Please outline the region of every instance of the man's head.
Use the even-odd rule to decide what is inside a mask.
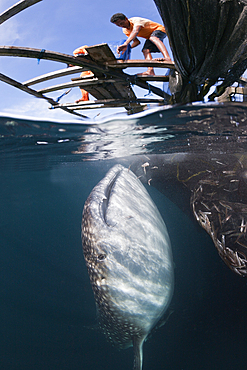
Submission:
[[[124,28],[128,28],[130,24],[130,23],[127,17],[122,13],[117,13],[115,14],[111,17],[110,22],[115,24],[120,27]]]

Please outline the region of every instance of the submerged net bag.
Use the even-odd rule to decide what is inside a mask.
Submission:
[[[182,82],[174,95],[177,102],[188,102],[202,99],[205,94],[209,91],[209,88],[217,82],[220,77],[223,81],[215,95],[223,93],[226,87],[237,81],[247,68],[247,0],[154,0],[162,18],[167,32],[176,65],[182,78]]]

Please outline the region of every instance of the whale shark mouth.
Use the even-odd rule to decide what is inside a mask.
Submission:
[[[101,205],[102,209],[102,216],[105,223],[106,224],[109,226],[110,226],[107,221],[106,213],[107,213],[108,206],[111,195],[112,190],[118,178],[122,172],[122,169],[119,169],[117,173],[115,173],[113,177],[107,185],[106,189],[105,190],[105,197]]]

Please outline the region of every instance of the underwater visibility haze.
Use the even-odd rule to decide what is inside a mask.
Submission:
[[[247,111],[245,103],[202,103],[163,108],[123,118],[116,117],[103,121],[84,123],[66,123],[0,116],[1,231],[1,266],[0,313],[2,321],[0,328],[1,370],[40,370],[115,369],[124,370],[133,368],[133,348],[119,349],[107,341],[99,326],[94,298],[83,254],[81,235],[81,224],[83,207],[92,190],[115,165],[121,165],[137,176],[156,205],[166,225],[171,242],[174,273],[174,292],[167,312],[170,316],[164,325],[158,325],[148,336],[144,344],[143,369],[201,370],[245,368],[247,310],[246,279],[247,248],[246,233],[247,208],[246,153],[246,133]],[[119,210],[125,211],[124,203]]]

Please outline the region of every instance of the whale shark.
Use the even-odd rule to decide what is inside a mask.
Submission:
[[[133,172],[117,163],[93,189],[84,205],[81,230],[82,236],[83,251],[96,303],[100,326],[107,339],[120,348],[127,348],[133,345],[134,355],[134,370],[141,370],[143,361],[143,343],[152,329],[156,327],[166,311],[172,298],[174,283],[173,261],[170,241],[167,229],[158,209],[152,200],[144,186]]]

